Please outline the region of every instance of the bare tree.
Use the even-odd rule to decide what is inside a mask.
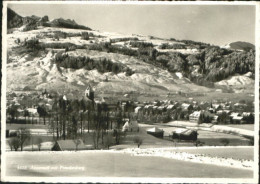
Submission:
[[[20,145],[19,139],[17,137],[13,137],[12,139],[11,137],[11,144],[15,151],[17,151]]]
[[[136,143],[138,147],[138,148],[142,145],[143,141],[143,138],[140,136],[135,136],[133,140],[135,144]]]
[[[92,135],[94,147],[96,149],[98,149],[98,146],[100,137],[100,133],[101,133],[99,129],[95,130],[94,130]]]
[[[106,148],[107,146],[108,150],[113,143],[113,138],[111,134],[109,132],[106,136],[105,134],[104,144]]]
[[[10,139],[7,141],[9,148],[10,146],[11,152],[13,150],[12,139]]]
[[[21,151],[23,151],[23,148],[25,141],[29,140],[31,136],[30,131],[24,128],[20,128],[17,132],[18,137],[17,135],[20,145]]]
[[[125,131],[124,133],[121,129],[114,129],[114,135],[116,144],[119,145],[122,141],[125,135]]]
[[[41,144],[43,141],[41,140],[43,139],[39,137],[36,139],[36,143],[39,151],[41,150]]]
[[[81,140],[79,139],[75,139],[73,140],[76,146],[76,152],[78,149],[78,147],[81,142]]]

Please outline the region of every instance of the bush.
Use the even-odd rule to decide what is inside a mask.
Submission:
[[[143,138],[142,137],[137,135],[138,136],[135,136],[133,140],[135,144],[136,143],[138,147],[138,148],[142,145],[143,141]]]
[[[109,132],[106,136],[105,134],[104,141],[104,146],[108,148],[109,149],[112,144],[113,146],[114,140],[113,142],[113,137]]]
[[[17,135],[18,135],[16,131],[15,132],[11,132],[9,133],[9,137],[17,137]]]
[[[14,137],[8,140],[9,147],[11,148],[12,151],[14,149],[16,152],[20,146],[20,142],[18,138],[16,137]]]

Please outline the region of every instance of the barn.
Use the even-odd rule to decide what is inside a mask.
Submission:
[[[81,150],[85,150],[87,149],[82,140],[80,139],[76,140],[60,140],[56,141],[54,145],[51,150],[54,151],[72,151]]]
[[[156,137],[163,138],[164,132],[163,130],[156,127],[152,128],[147,130],[147,134],[148,134],[152,135]]]
[[[191,140],[196,141],[197,139],[197,135],[198,135],[197,131],[192,130],[183,128],[179,128],[177,129],[173,132],[172,133],[172,137],[173,139],[186,140]]]

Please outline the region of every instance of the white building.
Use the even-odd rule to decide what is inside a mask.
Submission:
[[[189,119],[191,122],[195,122],[198,123],[199,118],[201,114],[201,111],[194,111],[193,113],[189,115]]]
[[[126,122],[123,127],[122,130],[122,131],[137,132],[139,131],[139,126],[137,122],[138,121],[126,121]]]

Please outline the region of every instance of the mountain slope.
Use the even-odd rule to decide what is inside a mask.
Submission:
[[[62,93],[66,90],[75,93],[81,94],[87,84],[92,84],[99,93],[127,93],[131,92],[161,94],[176,93],[181,91],[188,93],[197,92],[202,93],[215,91],[214,86],[225,89],[231,82],[224,81],[235,75],[243,75],[249,72],[253,75],[247,77],[252,80],[254,77],[254,52],[242,52],[230,49],[225,49],[204,43],[188,40],[162,39],[149,36],[135,35],[123,35],[115,33],[102,32],[91,30],[87,27],[78,25],[75,21],[71,20],[57,19],[49,21],[47,16],[41,18],[34,16],[24,18],[11,11],[11,15],[9,19],[13,32],[7,35],[8,39],[7,84],[9,91],[13,90],[22,89],[26,87],[33,89],[50,89],[58,91]],[[234,83],[233,87],[237,85],[247,85],[248,89],[253,89],[253,82],[249,84]],[[25,25],[26,31],[23,30]]]
[[[7,8],[7,19],[8,19],[7,23],[7,27],[8,29],[20,27],[24,24],[23,23],[22,17],[17,14],[12,10],[9,8]]]

